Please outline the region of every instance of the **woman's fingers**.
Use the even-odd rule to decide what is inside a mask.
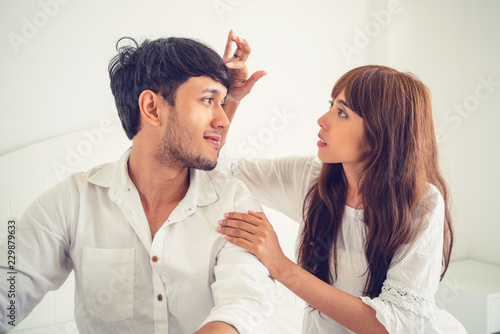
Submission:
[[[256,256],[269,271],[272,275],[274,268],[277,268],[280,263],[287,259],[280,247],[278,238],[272,226],[263,212],[256,212],[249,209],[248,213],[242,213],[232,212],[224,214],[225,219],[219,221],[220,225],[217,229],[220,233],[225,234],[225,238],[229,242],[245,249]]]
[[[231,59],[230,61],[226,63],[226,67],[227,67],[230,69],[245,69],[246,67],[245,62],[239,60],[235,60]]]
[[[233,30],[230,30],[226,43],[224,52],[223,57],[224,62],[233,61],[240,61],[245,62],[248,58],[250,54],[251,50],[248,42],[244,39],[240,37],[234,35]],[[236,50],[232,53],[232,44],[234,41],[236,44]]]
[[[225,235],[226,240],[231,243],[241,247],[245,249],[253,254],[255,254],[254,245],[253,243],[247,240],[242,238],[238,238],[232,237],[228,235]]]
[[[251,52],[251,49],[248,42],[244,39],[240,37],[236,37],[235,39],[236,45],[237,43],[237,48],[234,53],[234,57],[241,61],[245,62],[248,58]]]
[[[251,211],[249,209],[249,214],[245,213],[231,212],[224,215],[226,218],[219,221],[219,226],[217,229],[218,232],[237,238],[242,238],[252,242],[257,242],[263,239],[261,238],[267,235],[268,223],[261,218],[265,218],[264,213]]]
[[[221,233],[228,234],[224,232],[227,231],[233,231],[235,230],[244,231],[250,234],[254,234],[258,232],[259,230],[258,226],[255,225],[251,223],[245,221],[229,219],[224,219],[219,221],[220,229],[218,229]],[[237,236],[238,235],[232,234],[233,235]]]
[[[224,214],[226,218],[219,221],[219,226],[217,229],[218,232],[227,236],[231,237],[231,242],[237,239],[243,239],[255,246],[257,246],[267,242],[269,237],[274,233],[271,225],[267,220],[267,218],[263,212],[256,212],[249,209],[248,214],[244,213],[232,212]]]
[[[225,50],[223,56],[224,63],[225,62],[231,58],[232,56],[231,52],[232,48],[232,43],[234,38],[233,31],[234,30],[230,30],[228,36],[226,43]]]
[[[267,219],[264,213],[262,212],[256,212],[252,210],[248,210],[249,215],[250,215],[262,220],[266,220],[267,222]],[[267,72],[263,71],[259,71],[253,74],[254,75],[263,76],[267,74]],[[259,73],[259,72],[263,72],[264,73]]]
[[[251,243],[254,243],[255,241],[254,239],[255,235],[244,230],[228,227],[222,227],[222,226],[217,229],[220,233],[233,238],[238,239],[242,239],[246,240]]]
[[[246,222],[253,225],[259,225],[262,223],[262,219],[260,219],[254,216],[247,213],[234,212],[230,212],[223,215],[228,220],[234,220]]]

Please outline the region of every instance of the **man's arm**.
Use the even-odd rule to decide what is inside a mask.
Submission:
[[[275,310],[277,304],[276,287],[274,280],[269,276],[269,272],[257,258],[246,250],[230,243],[221,236],[215,257],[215,264],[213,270],[214,280],[211,286],[214,302],[214,306],[199,328],[211,323],[222,322],[231,325],[241,334],[270,333]],[[244,184],[233,179],[228,179],[228,182],[220,183],[218,193],[223,191],[230,196],[227,208],[231,207],[237,212],[245,212],[249,209],[261,210],[261,206],[251,198]]]
[[[251,52],[250,46],[246,40],[234,35],[232,29],[229,33],[223,57],[223,59],[227,66],[230,79],[230,88],[223,108],[230,122],[231,122],[242,99],[249,94],[256,82],[268,73],[264,71],[258,71],[252,74],[252,76],[248,77],[248,70],[245,63]],[[229,129],[222,132],[221,147],[225,144],[227,134]],[[237,46],[236,50],[232,53],[232,43],[235,42]]]
[[[246,250],[227,241],[217,255],[216,264],[214,268],[215,282],[211,285],[215,305],[212,309],[210,314],[205,320],[201,329],[208,324],[219,322],[232,325],[240,334],[269,333],[271,328],[277,302],[276,297],[276,286],[268,271],[260,261]],[[242,204],[246,207],[249,205]]]
[[[208,323],[201,328],[197,331],[196,330],[195,334],[238,334],[238,331],[232,326],[224,322],[220,322],[217,321]]]
[[[71,209],[66,199],[70,198],[68,191],[67,182],[57,185],[36,199],[16,223],[15,240],[16,249],[12,253],[11,262],[7,262],[7,258],[0,260],[0,276],[3,280],[0,284],[0,333],[7,333],[20,323],[44,297],[47,291],[54,290],[60,287],[64,282],[73,268],[72,262],[67,255],[69,251],[69,240],[65,223],[71,216]],[[15,274],[13,288],[5,278],[10,277]],[[7,309],[8,305],[12,309]]]

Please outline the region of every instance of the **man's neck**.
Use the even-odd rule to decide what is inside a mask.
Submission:
[[[130,178],[138,190],[146,213],[150,211],[156,211],[161,208],[167,206],[175,205],[182,200],[187,192],[190,183],[189,174],[189,169],[185,167],[173,166],[166,166],[155,159],[153,154],[144,150],[138,149],[133,147],[130,156],[128,163],[128,170]]]

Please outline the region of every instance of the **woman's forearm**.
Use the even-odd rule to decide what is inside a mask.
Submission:
[[[290,260],[286,261],[272,272],[273,277],[284,285],[302,299],[308,304],[345,327],[357,333],[388,333],[383,325],[377,320],[375,310],[366,304],[360,299],[334,287],[324,282],[297,265]]]
[[[223,108],[228,118],[230,123],[231,123],[233,119],[240,102],[233,99],[228,96],[226,100]],[[225,144],[227,135],[229,130],[230,126],[222,132],[221,137],[221,147]]]

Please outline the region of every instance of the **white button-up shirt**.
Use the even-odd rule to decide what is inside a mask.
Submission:
[[[75,318],[80,333],[160,333],[165,334],[192,333],[207,322],[221,321],[231,324],[241,333],[266,333],[270,331],[274,307],[275,286],[266,268],[251,254],[242,248],[228,243],[216,229],[225,212],[236,211],[245,212],[249,209],[260,210],[260,206],[250,196],[242,182],[216,171],[208,172],[190,169],[190,189],[152,240],[148,222],[137,191],[128,174],[127,163],[131,151],[127,151],[119,161],[94,168],[87,172],[75,174],[45,193],[32,204],[17,224],[18,270],[17,307],[17,322],[26,316],[48,291],[57,289],[73,269],[75,273]],[[0,332],[11,329],[3,316]],[[0,295],[0,303],[5,306],[7,295],[3,290]]]

